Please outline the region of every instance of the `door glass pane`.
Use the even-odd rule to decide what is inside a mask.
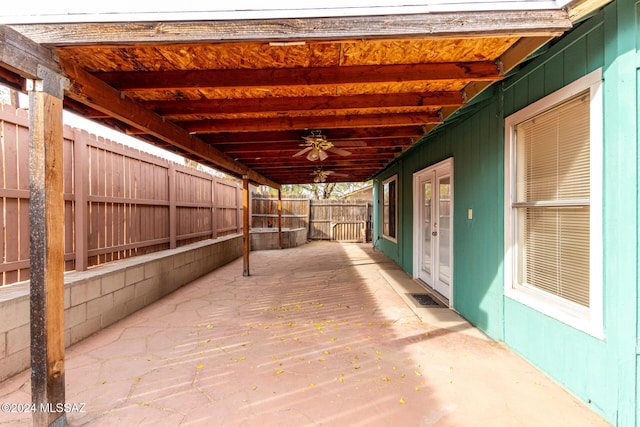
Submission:
[[[439,279],[442,283],[450,284],[450,266],[451,214],[451,192],[450,177],[446,177],[439,180],[438,209],[439,207],[438,220],[439,227],[438,246]]]
[[[423,218],[424,222],[423,227],[424,238],[423,243],[423,257],[422,268],[427,274],[431,274],[432,252],[431,246],[432,240],[432,221],[431,216],[432,194],[432,183],[429,181],[423,183],[423,196],[424,200],[423,207]]]

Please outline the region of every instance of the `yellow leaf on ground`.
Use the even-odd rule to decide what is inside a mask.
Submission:
[[[406,401],[402,398],[400,398],[400,404],[406,404]]]
[[[196,367],[199,371],[199,369],[203,369],[204,366],[201,364]]]

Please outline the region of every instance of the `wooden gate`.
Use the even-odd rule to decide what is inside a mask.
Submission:
[[[371,215],[372,207],[370,202],[362,201],[340,200],[312,200],[310,205],[309,220],[309,239],[314,240],[328,240],[346,242],[366,242],[371,240]]]

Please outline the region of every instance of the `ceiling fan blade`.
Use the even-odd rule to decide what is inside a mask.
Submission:
[[[339,148],[333,147],[328,150],[339,155],[343,156],[347,156],[353,154],[350,152]]]
[[[367,146],[366,142],[362,141],[332,141],[332,142],[334,146],[351,147],[365,147]]]
[[[311,147],[307,147],[293,155],[292,157],[295,157],[300,156],[309,151],[313,148]]]

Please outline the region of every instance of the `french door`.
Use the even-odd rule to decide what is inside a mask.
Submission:
[[[414,174],[414,277],[418,278],[431,288],[444,297],[449,300],[452,285],[453,237],[453,179],[452,175],[453,165],[453,159],[448,159],[431,167],[425,169]]]

